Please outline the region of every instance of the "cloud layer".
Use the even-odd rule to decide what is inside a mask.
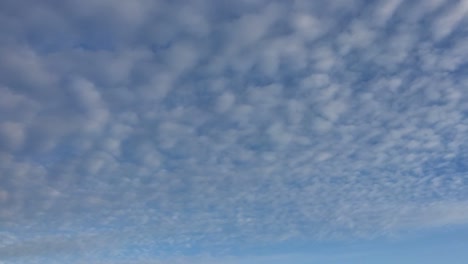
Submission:
[[[171,1],[84,1],[3,1],[0,5],[0,253],[10,260],[53,263],[47,256],[69,256],[68,261],[94,261],[121,256],[183,255],[189,252],[231,252],[239,249],[291,241],[373,237],[405,230],[468,223],[468,64],[467,1],[355,1],[193,1],[184,4]]]

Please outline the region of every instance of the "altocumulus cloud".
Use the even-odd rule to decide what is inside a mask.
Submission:
[[[227,254],[240,248],[294,241],[311,241],[376,237],[406,230],[468,223],[468,34],[468,1],[300,1],[126,1],[85,0],[79,1],[0,1],[0,256],[7,261],[26,263],[119,263],[115,259],[130,263],[162,263],[217,262],[208,256],[190,260],[183,255],[195,252]]]

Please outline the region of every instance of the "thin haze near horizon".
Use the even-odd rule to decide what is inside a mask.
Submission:
[[[123,263],[127,264],[242,263],[462,263],[468,256],[468,188],[468,1],[407,0],[268,1],[264,0],[126,1],[95,0],[35,1],[0,1],[0,263]]]

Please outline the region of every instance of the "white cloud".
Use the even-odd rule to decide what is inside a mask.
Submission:
[[[346,111],[346,105],[343,101],[339,100],[335,100],[330,102],[323,108],[323,113],[326,118],[332,122],[336,121],[339,117],[340,115]]]
[[[383,0],[385,1],[381,1],[381,5],[378,6],[376,12],[375,16],[376,20],[379,24],[386,24],[388,20],[392,17],[397,9],[401,4],[404,1],[400,0]]]
[[[146,83],[140,87],[138,89],[139,94],[143,100],[154,101],[159,101],[165,98],[170,92],[173,86],[176,77],[173,73],[163,72],[155,73],[150,79],[148,83]]]
[[[17,77],[20,84],[22,83],[31,89],[32,94],[41,92],[45,93],[49,92],[55,81],[56,77],[48,68],[46,63],[43,58],[36,52],[30,48],[20,45],[14,47],[4,46],[0,52],[3,58],[0,66],[2,71],[2,75],[6,80],[11,79],[13,75]]]
[[[235,95],[231,94],[233,93],[226,92],[219,96],[216,107],[218,111],[218,112],[222,113],[227,111],[234,105],[235,101]]]
[[[14,150],[13,151],[17,150],[21,147],[24,142],[25,136],[24,129],[21,124],[17,123],[10,122],[0,123],[0,129],[1,141],[2,148],[5,147],[10,150]]]
[[[302,37],[306,40],[310,41],[315,39],[324,33],[325,29],[324,28],[325,25],[321,24],[314,16],[306,13],[299,13],[295,15],[294,15],[292,19],[292,23],[293,25]]]
[[[437,41],[447,36],[453,32],[456,27],[460,26],[460,23],[467,18],[468,12],[468,1],[462,0],[455,4],[447,11],[438,18],[434,23],[434,37]]]
[[[102,129],[106,124],[108,120],[109,114],[107,107],[101,99],[101,96],[94,84],[84,79],[77,79],[72,86],[72,91],[75,95],[77,99],[78,103],[83,109],[86,120],[85,123],[86,130],[93,131],[98,131]]]

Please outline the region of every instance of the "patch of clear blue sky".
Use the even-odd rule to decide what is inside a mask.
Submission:
[[[445,263],[456,264],[464,264],[468,258],[468,226],[459,226],[445,227],[429,230],[421,230],[370,239],[339,241],[332,242],[304,241],[300,243],[296,241],[290,241],[267,246],[254,246],[244,247],[240,244],[235,246],[238,249],[228,254],[212,252],[210,260],[219,261],[219,263],[260,264],[294,263],[299,264],[336,264],[349,263],[372,264],[391,264],[395,263],[406,264],[420,263],[431,264]],[[137,246],[129,246],[121,251],[122,255],[118,257],[107,256],[105,253],[101,255],[102,259],[120,261],[126,260],[130,261],[140,258],[146,259],[171,261],[176,254],[182,250],[187,258],[199,259],[202,252],[206,253],[211,250],[193,248],[188,250],[169,248],[149,248],[143,249]],[[160,254],[164,251],[164,257]]]
[[[238,262],[243,264],[284,263],[307,264],[336,264],[349,263],[372,264],[391,264],[395,263],[406,264],[420,263],[431,264],[445,263],[458,264],[466,263],[468,256],[468,226],[460,226],[456,227],[450,227],[440,228],[436,230],[422,230],[387,238],[382,238],[358,241],[354,240],[344,242],[326,243],[314,243],[307,245],[298,246],[284,245],[274,249],[258,250],[262,253],[256,252],[252,252],[252,257],[241,257],[242,261]]]

